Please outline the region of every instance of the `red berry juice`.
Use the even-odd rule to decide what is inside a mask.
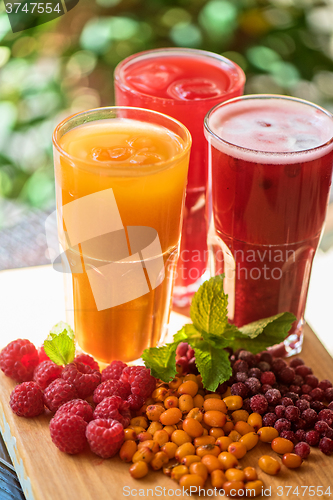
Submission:
[[[208,243],[212,251],[212,273],[217,274],[226,273],[225,287],[229,297],[229,318],[238,326],[285,311],[295,313],[297,320],[285,345],[287,352],[300,351],[302,342],[301,332],[312,262],[320,237],[325,217],[332,175],[333,153],[333,116],[321,108],[301,100],[286,97],[261,95],[238,98],[216,107],[207,116],[205,122],[205,133],[210,146],[209,186],[211,218]]]
[[[190,131],[193,140],[190,161],[180,253],[178,264],[174,300],[177,305],[187,305],[191,296],[197,288],[201,278],[207,267],[207,225],[205,215],[205,192],[207,172],[207,148],[202,125],[206,113],[215,105],[225,100],[242,94],[245,80],[244,73],[236,64],[221,56],[205,51],[190,49],[158,49],[133,55],[121,62],[115,70],[115,95],[117,105],[126,105],[147,108],[170,115],[186,125]]]

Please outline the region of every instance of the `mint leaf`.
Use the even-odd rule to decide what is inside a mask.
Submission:
[[[44,341],[44,348],[45,352],[50,359],[55,363],[59,365],[65,365],[73,361],[75,354],[75,347],[74,338],[71,338],[68,334],[68,330],[65,328],[62,332],[58,334],[52,333],[49,335],[48,339]],[[51,340],[49,338],[50,336]]]
[[[62,321],[59,322],[53,326],[48,337],[48,341],[52,339],[52,335],[51,334],[57,335],[61,333],[66,332],[68,336],[72,339],[74,339],[74,332],[69,324],[66,323]]]
[[[195,352],[196,365],[202,377],[203,386],[210,391],[215,391],[219,384],[222,383],[230,378],[232,374],[232,370],[227,352],[222,348],[217,348],[210,342],[204,340],[200,341],[197,341],[193,347]]]
[[[292,313],[285,312],[247,324],[234,333],[234,340],[231,339],[229,344],[232,349],[236,350],[240,348],[247,350],[255,354],[267,349],[267,347],[280,343],[285,339],[292,325],[296,318]]]
[[[157,347],[145,349],[142,355],[142,358],[145,363],[145,366],[150,369],[151,375],[165,382],[168,382],[174,379],[177,373],[176,368],[176,350],[179,342],[173,342],[165,345],[157,348]]]
[[[190,316],[195,327],[200,333],[204,334],[206,333],[219,335],[223,334],[224,329],[228,323],[227,314],[227,297],[223,290],[223,283],[224,275],[218,275],[203,283],[193,297],[190,310]]]

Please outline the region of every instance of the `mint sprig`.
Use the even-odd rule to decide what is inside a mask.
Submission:
[[[196,364],[202,379],[204,387],[211,391],[215,391],[218,385],[229,379],[232,374],[231,365],[225,347],[230,347],[234,350],[241,348],[254,353],[260,352],[272,345],[277,344],[284,340],[292,324],[296,319],[294,315],[288,312],[259,320],[239,328],[228,322],[227,313],[228,298],[223,289],[223,283],[224,275],[219,275],[203,283],[192,299],[190,314],[193,324],[185,325],[173,338],[173,342],[157,348],[146,349],[142,357],[147,368],[150,368],[152,375],[167,383],[174,378],[177,372],[175,359],[177,346],[182,342],[187,342],[195,351]]]
[[[65,365],[72,362],[75,356],[75,352],[74,333],[71,327],[67,324],[63,322],[58,323],[52,328],[48,337],[44,342],[44,349],[46,354],[52,361],[58,365]]]

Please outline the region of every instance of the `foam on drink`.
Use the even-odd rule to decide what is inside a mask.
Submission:
[[[234,101],[232,105],[226,104],[211,112],[206,123],[216,137],[206,134],[206,136],[215,148],[229,155],[246,161],[276,164],[288,164],[314,160],[324,154],[323,147],[327,149],[326,153],[333,149],[333,132],[332,117],[329,113],[315,105],[311,106],[301,101],[276,98],[270,95],[270,98]]]

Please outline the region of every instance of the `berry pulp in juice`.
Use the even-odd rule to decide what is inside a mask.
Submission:
[[[301,101],[280,98],[253,98],[249,97],[226,104],[213,112],[207,122],[214,135],[206,134],[211,146],[212,235],[215,273],[225,272],[231,306],[229,312],[230,318],[238,326],[285,311],[293,312],[297,318],[294,331],[302,324],[312,261],[318,244],[325,217],[331,181],[333,158],[333,119],[331,115],[316,107]]]
[[[60,146],[66,154],[61,156],[55,149],[55,170],[61,246],[66,249],[66,230],[63,206],[76,200],[112,188],[123,226],[128,234],[115,246],[116,232],[104,235],[87,243],[79,243],[76,256],[74,249],[69,257],[82,262],[82,272],[72,272],[74,321],[77,342],[81,348],[100,361],[108,363],[115,359],[130,361],[139,358],[145,348],[156,345],[168,321],[171,289],[180,236],[182,211],[188,166],[188,154],[182,154],[186,145],[180,137],[164,127],[129,119],[116,118],[99,120],[81,125],[64,134],[60,140]],[[154,261],[164,263],[164,280],[155,288],[147,279],[149,292],[113,307],[99,309],[91,282],[103,274],[103,267],[126,258],[124,273],[129,273],[129,257],[133,256],[133,266],[138,264],[135,253],[144,252],[144,248],[132,249],[129,228],[142,226],[155,229],[159,238],[161,253],[149,257],[150,265],[154,267]],[[115,284],[121,294],[122,281]],[[131,290],[138,285],[134,281],[130,286]]]
[[[225,100],[242,94],[245,80],[244,74],[238,66],[225,58],[208,52],[188,49],[161,49],[132,56],[119,65],[115,73],[116,104],[144,107],[165,113],[179,120],[189,129],[193,139],[190,160],[180,254],[178,263],[175,294],[176,302],[179,289],[179,305],[183,300],[181,295],[187,293],[185,289],[199,280],[207,268],[207,224],[205,216],[205,196],[207,169],[207,147],[203,132],[203,119],[207,112],[216,104]],[[184,305],[189,300],[185,297]]]

